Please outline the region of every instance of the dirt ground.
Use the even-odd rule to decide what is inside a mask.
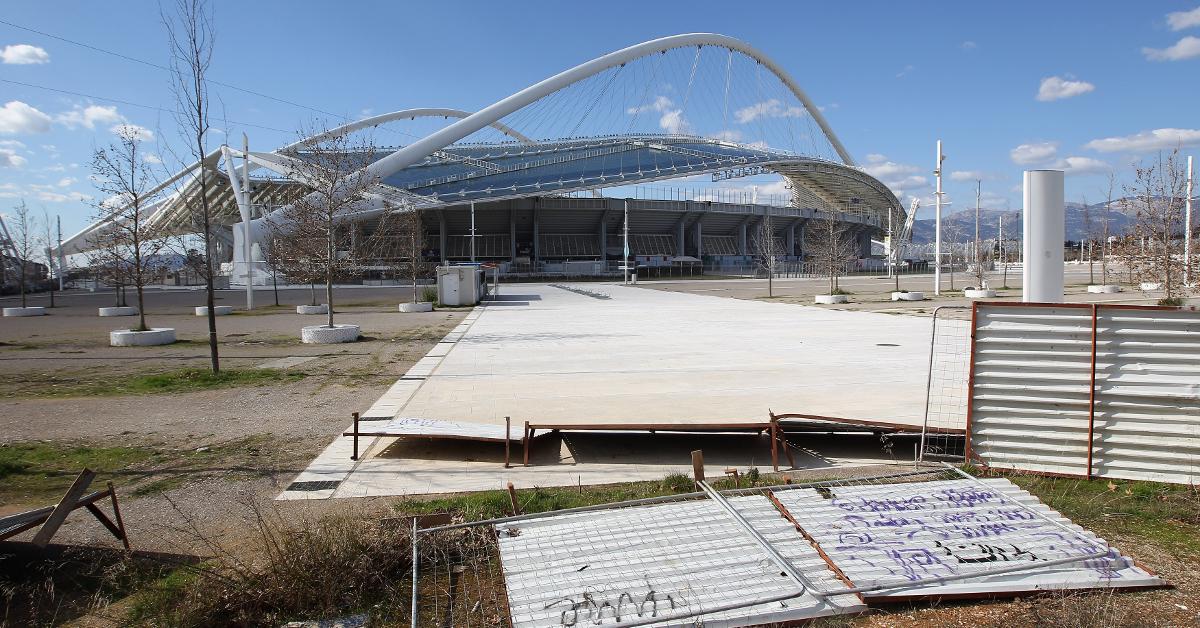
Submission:
[[[96,308],[113,304],[114,294],[69,293],[56,296],[56,307],[43,317],[0,319],[0,445],[27,443],[96,447],[143,447],[158,453],[153,462],[113,473],[132,541],[140,549],[187,552],[199,550],[181,531],[194,525],[198,531],[219,534],[240,516],[238,502],[271,500],[350,420],[351,412],[366,410],[390,385],[463,318],[466,310],[442,310],[429,313],[398,313],[397,304],[412,297],[409,289],[389,287],[348,287],[335,292],[336,321],[361,325],[364,340],[348,345],[306,345],[299,342],[299,327],[324,323],[324,317],[297,315],[293,305],[309,303],[308,289],[280,290],[280,308],[275,308],[272,291],[256,291],[256,311],[244,312],[245,291],[220,291],[219,304],[235,305],[235,314],[217,318],[222,368],[250,369],[287,357],[315,357],[288,369],[306,375],[299,380],[161,394],[76,396],[70,389],[103,390],[105,383],[184,368],[206,369],[209,365],[206,318],[194,316],[193,307],[204,302],[202,290],[150,290],[146,296],[147,323],[153,327],[175,327],[180,342],[162,347],[108,348],[107,331],[128,326],[134,318],[98,318]],[[75,513],[56,538],[57,542],[116,546],[117,541],[88,516]],[[10,496],[0,500],[0,514],[46,504]],[[38,294],[29,304],[43,305],[47,297]]]

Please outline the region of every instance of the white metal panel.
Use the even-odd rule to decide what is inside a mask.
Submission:
[[[977,306],[970,435],[972,455],[992,467],[1084,476],[1088,467],[1089,396],[1091,381],[1092,311],[1090,307],[1014,307],[981,304]],[[1200,311],[1099,306],[1096,318],[1095,410],[1092,431],[1092,474],[1106,477],[1192,484],[1200,482]]]
[[[507,439],[505,426],[470,423],[462,423],[442,420],[412,417],[403,417],[384,422],[359,422],[359,435],[399,436],[407,436],[441,438],[452,438],[503,442]],[[520,427],[515,427],[511,440],[517,442],[521,441]]]
[[[1100,308],[1097,321],[1097,388],[1094,432],[1093,473],[1106,477],[1194,484],[1200,481],[1200,312],[1193,310],[1128,309]]]
[[[748,602],[796,592],[798,587],[776,567],[751,537],[714,501],[697,501],[562,515],[496,525],[514,628],[573,625],[616,626],[674,614],[678,619],[659,622],[654,626],[695,626],[697,620],[679,617],[687,612]],[[744,496],[729,500],[786,559],[823,591],[845,588],[819,555],[764,496]],[[703,615],[704,626],[744,626],[797,620],[866,610],[859,597],[849,594],[819,598],[805,593],[789,599]]]
[[[1082,475],[1086,472],[1091,351],[1091,312],[1089,308],[988,306],[981,304],[976,307],[973,386],[971,393],[970,452],[993,467],[999,468]]]
[[[807,489],[777,491],[774,496],[856,587],[897,582],[902,586],[865,593],[867,599],[977,595],[1077,588],[1161,586],[1164,582],[1112,548],[1107,558],[1040,567],[1036,564],[1102,552],[1108,543],[1042,504],[1038,499],[1005,479],[965,480],[835,487],[820,491]],[[952,577],[972,574],[978,575],[941,584],[905,587],[902,583],[937,577]],[[1031,569],[1012,573],[986,575],[991,570],[1012,568],[1026,563]],[[1036,516],[1035,512],[1068,527],[1071,532]]]

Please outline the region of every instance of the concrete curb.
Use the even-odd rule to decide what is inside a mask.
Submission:
[[[321,325],[303,327],[301,331],[302,342],[306,344],[330,344],[354,342],[360,337],[360,326],[349,324],[339,324],[332,327]]]
[[[175,328],[153,328],[146,331],[134,331],[127,329],[110,331],[110,346],[118,347],[131,346],[151,346],[171,344],[176,342]]]

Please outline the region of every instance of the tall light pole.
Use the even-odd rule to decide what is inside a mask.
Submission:
[[[1184,269],[1185,285],[1191,285],[1191,243],[1192,221],[1193,195],[1193,157],[1188,155],[1187,164],[1187,172],[1185,216],[1184,245]]]
[[[243,233],[246,284],[246,310],[253,310],[254,305],[253,292],[253,279],[252,240],[250,236],[250,224],[247,219]],[[242,172],[243,201],[246,205],[246,218],[252,219],[251,193],[249,177],[248,140],[248,136],[243,133]],[[235,185],[238,183],[230,181]]]
[[[57,249],[58,253],[58,273],[59,291],[64,291],[64,282],[63,273],[65,264],[64,263],[65,257],[63,251],[62,244],[61,215],[56,216],[57,228],[57,237],[58,245]]]
[[[623,260],[624,282],[627,286],[629,283],[629,255],[630,253],[628,235],[629,237],[629,224],[628,199],[624,199],[624,215],[623,238]]]
[[[941,272],[941,249],[942,235],[941,230],[942,208],[942,164],[944,157],[942,150],[942,141],[938,139],[936,145],[936,163],[934,172],[936,179],[935,206],[935,244],[934,295],[940,295]]]
[[[475,215],[475,204],[472,200],[470,204],[470,262],[476,262],[476,247],[475,242],[476,238]]]

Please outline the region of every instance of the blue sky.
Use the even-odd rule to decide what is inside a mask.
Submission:
[[[935,139],[945,141],[946,171],[959,173],[945,184],[957,210],[973,204],[975,176],[983,179],[986,206],[1020,208],[1020,171],[1036,166],[1068,169],[1068,200],[1102,200],[1108,167],[1127,177],[1130,162],[1183,142],[1185,152],[1200,152],[1200,2],[786,3],[508,2],[368,3],[215,2],[217,47],[211,78],[347,117],[423,105],[477,109],[572,65],[639,41],[681,32],[718,32],[746,40],[785,67],[825,112],[834,130],[859,162],[907,196],[929,197]],[[114,124],[137,124],[153,133],[155,151],[170,160],[170,147],[183,145],[169,114],[133,105],[174,108],[167,73],[0,23],[0,79],[124,101],[120,103],[0,82],[0,213],[19,198],[63,216],[64,232],[76,232],[94,211],[86,198],[96,194],[88,180],[91,151],[111,141]],[[9,0],[0,9],[1,20],[165,65],[167,46],[156,2],[61,2]],[[255,148],[273,148],[295,138],[295,130],[317,115],[310,110],[214,86],[216,124],[239,136],[245,130]]]

